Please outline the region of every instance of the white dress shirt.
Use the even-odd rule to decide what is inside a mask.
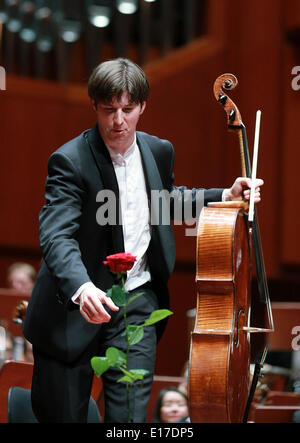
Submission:
[[[108,147],[114,167],[118,183],[122,218],[124,245],[125,252],[134,255],[137,259],[132,269],[127,272],[127,278],[125,284],[125,290],[132,290],[151,280],[149,268],[147,262],[146,252],[151,238],[150,225],[150,213],[144,173],[143,168],[141,154],[135,139],[132,145],[126,151],[123,156]]]
[[[126,253],[130,253],[137,257],[133,267],[127,273],[127,278],[125,282],[125,290],[132,290],[151,280],[150,272],[147,260],[146,252],[151,238],[150,223],[150,212],[141,155],[135,138],[132,144],[123,155],[117,153],[112,149],[107,146],[109,152],[112,160],[118,183],[122,222],[124,243],[124,248]],[[73,302],[78,302],[77,299],[85,287],[94,283],[88,282],[81,286],[72,297]]]

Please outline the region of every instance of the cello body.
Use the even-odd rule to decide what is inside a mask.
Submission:
[[[197,239],[196,274],[197,302],[195,324],[191,337],[189,377],[189,406],[191,422],[225,422],[229,423],[242,422],[243,416],[249,393],[250,359],[250,339],[247,327],[249,323],[251,298],[250,289],[251,263],[251,245],[247,220],[245,216],[245,204],[241,202],[211,203],[203,209],[199,218]]]

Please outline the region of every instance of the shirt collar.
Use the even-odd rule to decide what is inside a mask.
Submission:
[[[123,164],[124,161],[128,161],[131,156],[134,152],[136,148],[136,136],[135,134],[133,142],[126,150],[123,156],[122,154],[118,153],[113,149],[108,146],[107,147],[113,163],[120,165]]]

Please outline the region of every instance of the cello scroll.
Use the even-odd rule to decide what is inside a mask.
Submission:
[[[217,101],[223,106],[225,111],[227,115],[228,127],[232,129],[240,128],[242,123],[240,113],[237,107],[230,97],[222,90],[230,91],[234,90],[238,86],[238,81],[236,77],[232,74],[223,74],[217,78],[214,84],[214,95]]]

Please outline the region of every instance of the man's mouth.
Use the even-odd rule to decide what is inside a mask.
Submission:
[[[125,129],[113,129],[113,132],[120,133],[126,132],[125,131]]]

